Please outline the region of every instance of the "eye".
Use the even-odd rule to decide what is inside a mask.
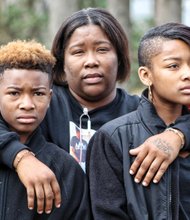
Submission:
[[[72,53],[72,55],[80,55],[84,53],[85,52],[81,49],[76,49],[78,50],[74,50]]]
[[[179,68],[179,65],[177,64],[171,64],[167,67],[170,69],[174,69],[174,70]]]
[[[110,51],[109,50],[109,48],[107,47],[101,47],[97,49],[98,52],[103,53]]]
[[[44,96],[46,94],[43,92],[36,91],[34,94],[36,96]]]
[[[17,91],[10,91],[8,94],[11,96],[18,96],[19,94],[19,92]]]

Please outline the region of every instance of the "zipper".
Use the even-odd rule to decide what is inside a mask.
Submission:
[[[168,190],[169,194],[168,207],[168,214],[167,218],[168,220],[172,219],[172,193],[171,178],[171,168],[169,165],[168,170]]]

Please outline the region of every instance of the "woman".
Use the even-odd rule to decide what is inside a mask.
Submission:
[[[172,130],[172,126],[182,114],[185,118],[189,118],[189,112],[186,106],[190,104],[190,27],[181,24],[169,23],[164,25],[153,28],[145,34],[141,40],[138,52],[139,64],[140,66],[138,72],[142,83],[148,87],[142,94],[142,98],[137,110],[124,116],[118,118],[106,124],[96,132],[89,144],[87,159],[87,172],[89,179],[89,185],[93,215],[95,220],[108,220],[106,219],[119,220],[128,219],[135,220],[144,219],[142,220],[185,219],[190,219],[190,192],[189,188],[190,182],[190,159],[189,152],[180,153],[174,162],[170,165],[162,179],[158,184],[151,183],[148,187],[144,187],[140,184],[135,183],[129,172],[130,167],[133,159],[129,154],[129,150],[135,148],[145,141],[149,137],[167,129]],[[163,150],[170,154],[170,150],[166,147]]]
[[[52,52],[57,60],[54,70],[54,83],[52,100],[42,127],[42,131],[47,139],[69,152],[71,137],[75,135],[77,126],[81,132],[81,140],[89,141],[94,132],[98,129],[105,123],[111,120],[136,109],[139,102],[139,97],[130,95],[125,91],[116,87],[117,82],[122,82],[129,77],[130,65],[128,50],[128,42],[125,34],[122,28],[118,22],[110,13],[102,9],[91,8],[78,11],[65,20],[55,36],[52,47]],[[132,173],[137,173],[134,178],[140,182],[148,168],[149,170],[146,174],[143,182],[149,183],[154,175],[158,182],[164,171],[170,163],[174,160],[178,153],[181,145],[181,139],[174,132],[168,131],[160,135],[153,137],[140,146],[141,150],[132,166]],[[46,200],[46,209],[49,203],[47,191],[53,190],[55,197],[55,203],[61,202],[57,198],[59,194],[54,188],[55,179],[49,175],[49,169],[41,164],[33,157],[25,157],[20,165],[18,173],[28,192],[32,192],[28,197],[32,204],[35,194],[39,203],[39,209],[43,211],[44,203],[40,200],[41,194]],[[17,154],[22,153],[22,150],[27,148],[12,137],[6,131],[6,127],[1,122],[0,127],[0,139],[2,142],[2,162],[11,167],[12,167],[12,162],[17,159]],[[170,142],[169,148],[172,148],[174,153],[169,156],[155,145],[157,139],[161,139],[163,146]],[[184,126],[183,117],[175,127],[182,128],[184,132],[188,133],[188,124]],[[152,162],[156,160],[156,170],[151,166]],[[79,144],[75,149],[86,151]],[[48,190],[43,190],[45,185]]]

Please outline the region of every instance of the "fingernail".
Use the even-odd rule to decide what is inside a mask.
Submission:
[[[157,184],[155,183],[157,183],[159,182],[155,179],[154,178],[153,183]]]
[[[38,211],[38,214],[42,214],[44,212],[42,211]]]
[[[137,183],[141,182],[138,180],[140,179],[135,178],[134,181]]]
[[[129,172],[132,176],[134,174],[133,170],[129,170]]]
[[[56,208],[60,208],[61,204],[57,204],[56,207]]]
[[[51,212],[51,210],[47,210],[46,213],[46,214],[50,214]]]
[[[33,210],[33,207],[28,207],[29,210]]]
[[[143,186],[147,186],[148,185],[147,182],[143,181],[142,184]]]

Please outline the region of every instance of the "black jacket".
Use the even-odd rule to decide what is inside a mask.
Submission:
[[[64,86],[53,86],[53,96],[48,110],[45,119],[41,125],[43,133],[47,141],[54,143],[69,152],[70,140],[70,132],[69,123],[74,122],[79,127],[79,119],[83,111],[82,107],[69,91],[68,86],[66,85]],[[117,94],[115,99],[110,103],[105,106],[92,110],[88,112],[91,120],[91,128],[95,130],[99,129],[102,125],[111,120],[122,115],[132,111],[136,109],[139,103],[140,98],[137,96],[132,96],[128,94],[128,93],[121,89],[117,89]],[[0,120],[0,162],[2,162],[8,166],[12,168],[12,163],[15,156],[21,149],[27,148],[19,142],[15,137],[13,133],[7,132],[7,128],[2,120]]]
[[[53,96],[50,105],[43,123],[41,123],[42,131],[46,139],[50,142],[54,143],[69,152],[70,140],[69,122],[73,122],[79,127],[79,118],[83,112],[83,108],[78,102],[72,95],[69,90],[67,85],[63,86],[53,86]],[[130,95],[122,89],[118,88],[116,97],[112,102],[104,106],[95,109],[88,112],[91,119],[91,128],[96,131],[104,124],[107,122],[132,111],[136,110],[140,100],[139,96]],[[15,136],[13,132],[11,134],[3,121],[0,117],[0,162],[12,168],[13,161],[17,153],[21,150],[28,147],[24,145],[19,142],[19,141]],[[190,137],[189,133],[190,127],[190,122],[186,124],[187,118],[182,117],[176,123],[173,127],[178,128],[186,135],[186,147],[190,146]]]
[[[60,208],[53,208],[53,211],[49,214],[37,214],[35,206],[33,211],[29,210],[27,206],[27,201],[26,192],[25,188],[20,181],[16,172],[9,168],[5,166],[1,165],[0,168],[0,220],[87,220],[91,219],[90,215],[89,206],[89,200],[85,174],[75,160],[66,152],[55,145],[50,143],[46,142],[43,136],[38,132],[36,132],[27,144],[27,145],[35,154],[37,158],[51,168],[55,174],[60,185],[62,198],[62,203]]]
[[[95,220],[122,220],[126,219],[137,220],[155,220],[186,219],[184,218],[179,218],[179,164],[178,159],[175,160],[164,175],[159,184],[151,183],[149,187],[143,187],[142,184],[138,184],[134,182],[134,177],[129,174],[129,170],[134,158],[129,155],[129,150],[138,146],[144,142],[149,137],[159,133],[166,129],[166,125],[158,116],[152,104],[143,96],[137,111],[130,113],[104,125],[103,127],[99,129],[91,139],[87,153],[87,174],[89,178],[89,184],[92,207],[93,215]],[[189,162],[189,171],[190,169],[190,158],[188,158]],[[190,115],[184,115],[187,119]]]

